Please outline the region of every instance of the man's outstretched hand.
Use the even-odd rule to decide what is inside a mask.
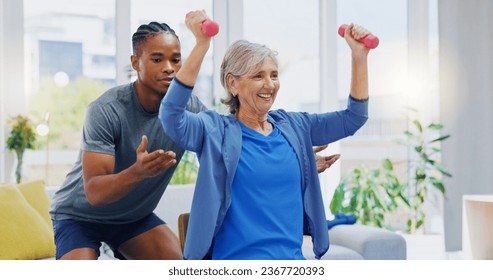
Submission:
[[[137,157],[136,166],[139,174],[144,178],[156,176],[176,163],[176,154],[172,151],[165,151],[161,149],[148,153],[147,148],[148,141],[147,136],[144,135],[140,144],[136,151]]]
[[[323,172],[332,165],[340,158],[340,154],[336,154],[327,156],[320,156],[316,154],[324,150],[328,147],[328,145],[324,145],[322,146],[314,147],[313,150],[315,156],[318,174]]]

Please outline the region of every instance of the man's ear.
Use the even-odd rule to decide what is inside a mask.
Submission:
[[[134,54],[130,56],[132,67],[135,71],[139,71],[140,70],[139,67],[139,56]]]

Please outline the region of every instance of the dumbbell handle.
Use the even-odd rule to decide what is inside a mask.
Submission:
[[[363,43],[365,46],[366,47],[370,49],[373,49],[377,47],[379,43],[379,38],[371,34],[368,35],[364,36],[364,37],[359,39],[359,41]],[[340,26],[338,30],[338,34],[342,37],[344,37],[345,31],[348,25],[344,24]]]

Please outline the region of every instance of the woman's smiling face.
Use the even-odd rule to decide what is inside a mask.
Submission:
[[[238,97],[240,105],[239,110],[250,115],[265,116],[271,108],[276,98],[277,93],[280,87],[280,83],[278,75],[278,67],[276,62],[272,58],[267,57],[261,66],[246,74],[235,79],[232,90]]]

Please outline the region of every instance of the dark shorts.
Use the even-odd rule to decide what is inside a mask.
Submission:
[[[53,225],[55,237],[56,253],[56,259],[58,259],[67,253],[78,248],[90,248],[95,249],[99,258],[100,252],[101,242],[105,242],[113,251],[115,257],[119,259],[125,259],[117,249],[123,243],[157,226],[166,223],[153,213],[144,218],[135,222],[123,224],[106,224],[73,220],[53,220]]]

